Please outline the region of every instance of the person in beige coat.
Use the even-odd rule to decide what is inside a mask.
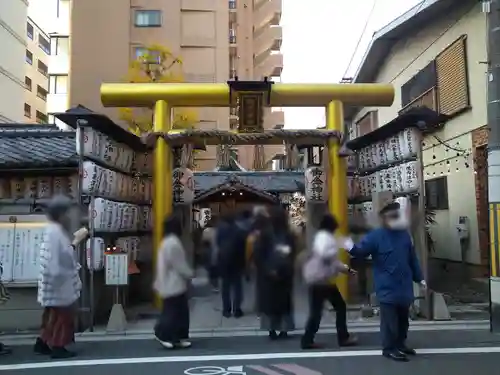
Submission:
[[[174,215],[167,218],[164,223],[164,237],[161,243],[158,253],[156,276],[154,284],[154,288],[159,295],[163,300],[163,305],[161,313],[155,328],[155,336],[162,346],[167,349],[180,348],[187,348],[191,346],[191,342],[188,341],[190,320],[189,314],[188,295],[188,290],[190,282],[194,275],[194,271],[188,264],[185,250],[181,241],[182,228],[180,220]]]

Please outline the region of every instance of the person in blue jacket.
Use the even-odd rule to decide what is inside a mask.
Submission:
[[[353,257],[364,258],[371,256],[373,263],[374,282],[376,295],[380,305],[380,326],[382,339],[383,355],[388,358],[397,361],[408,361],[408,356],[416,354],[415,350],[406,346],[406,341],[409,325],[409,310],[414,300],[413,283],[417,283],[426,288],[406,219],[401,212],[399,203],[391,201],[382,208],[379,213],[382,223],[381,227],[373,230],[364,237],[359,244],[351,244],[349,252]]]

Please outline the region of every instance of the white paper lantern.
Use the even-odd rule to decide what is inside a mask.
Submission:
[[[401,145],[402,157],[406,159],[415,156],[417,153],[418,145],[420,138],[419,131],[415,128],[411,127],[406,129],[399,134],[400,143]]]
[[[420,171],[420,162],[416,161],[412,161],[414,162],[409,162],[402,165],[404,169],[403,180],[403,190],[406,192],[410,192],[418,190],[419,186],[419,179],[421,174]]]
[[[103,269],[104,263],[104,253],[106,248],[105,243],[103,239],[98,237],[95,237],[87,239],[85,249],[86,249],[87,265],[88,269],[98,271]]]
[[[194,199],[194,174],[190,169],[186,168],[176,168],[173,172],[173,199],[174,203],[183,204],[187,204],[191,203]]]
[[[100,133],[89,127],[85,127],[82,131],[81,127],[77,129],[76,138],[76,151],[79,156],[82,147],[83,149],[83,156],[94,158],[102,161],[102,152],[101,154],[102,147],[101,143],[103,139],[102,135]],[[80,143],[80,141],[83,137],[83,147]],[[83,136],[81,133],[83,130]]]
[[[205,227],[209,221],[210,221],[212,216],[211,213],[211,209],[209,208],[201,208],[199,211],[199,220],[198,220],[200,227]]]
[[[407,197],[399,197],[394,200],[400,204],[400,212],[406,219],[409,225],[410,223],[411,225],[411,202],[409,198]]]
[[[362,148],[358,153],[358,163],[360,170],[363,170],[368,168],[367,163],[367,150],[366,148]]]
[[[388,163],[387,152],[386,146],[384,142],[377,142],[376,144],[378,156],[378,159],[379,165],[384,165]]]
[[[389,150],[388,152],[390,156],[391,161],[394,162],[399,161],[403,159],[403,155],[401,147],[400,139],[399,135],[395,135],[397,136],[390,137],[389,140]]]
[[[305,172],[305,192],[306,200],[312,202],[326,202],[327,200],[326,174],[324,169],[321,167],[309,167]]]

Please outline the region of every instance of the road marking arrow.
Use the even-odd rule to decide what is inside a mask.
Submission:
[[[227,369],[228,372],[243,373],[243,367],[245,366],[231,366],[227,367]]]

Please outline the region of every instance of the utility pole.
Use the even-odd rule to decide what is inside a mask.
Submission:
[[[490,329],[495,332],[500,332],[500,237],[500,0],[483,1],[483,12],[487,13],[488,51],[488,74],[487,78],[488,86],[488,98],[487,109],[489,133],[488,144],[488,189],[490,240],[490,323]]]

